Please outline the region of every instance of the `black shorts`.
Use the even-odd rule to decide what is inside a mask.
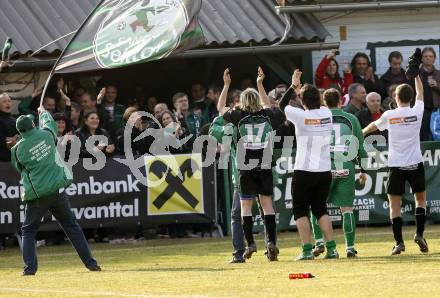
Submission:
[[[240,193],[242,199],[251,199],[257,195],[273,196],[273,180],[272,169],[263,169],[259,170],[239,171],[240,179]]]
[[[317,219],[328,213],[327,210],[326,202],[329,192],[332,176],[330,171],[326,172],[311,172],[295,170],[293,175],[292,186],[292,203],[294,218],[296,219],[307,216],[308,218],[310,215],[310,208]]]
[[[404,169],[397,167],[389,167],[387,186],[387,194],[394,195],[403,195],[405,192],[406,181],[408,181],[411,187],[413,193],[424,192],[426,188],[425,179],[425,173],[423,163],[419,163],[415,169]]]

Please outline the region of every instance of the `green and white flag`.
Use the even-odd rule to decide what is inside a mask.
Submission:
[[[88,71],[102,69],[117,68],[165,58],[204,44],[205,40],[197,19],[201,6],[201,0],[102,0],[75,35],[56,65],[55,73],[67,73]]]

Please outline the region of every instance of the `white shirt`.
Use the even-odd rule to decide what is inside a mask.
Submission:
[[[287,119],[295,125],[295,131],[297,142],[297,148],[294,169],[311,172],[325,172],[331,170],[330,145],[332,132],[332,112],[326,107],[321,107],[320,109],[304,110],[290,106],[286,106],[285,111]]]
[[[420,145],[420,131],[424,110],[424,102],[420,100],[416,100],[415,106],[413,108],[409,107],[399,107],[394,110],[387,110],[379,119],[375,121],[375,124],[380,131],[387,129],[389,137],[388,138],[389,143],[388,162],[388,167],[404,167],[418,164],[418,163],[422,162],[422,155]]]

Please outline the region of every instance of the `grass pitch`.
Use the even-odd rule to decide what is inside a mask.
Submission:
[[[140,244],[109,245],[92,245],[93,253],[104,270],[100,272],[88,272],[82,264],[71,246],[38,248],[39,270],[36,276],[21,277],[22,265],[20,251],[14,248],[0,253],[0,297],[7,297],[384,297],[440,297],[440,226],[428,226],[426,236],[430,249],[430,254],[421,254],[412,239],[414,227],[404,227],[404,236],[406,243],[406,252],[399,256],[390,256],[392,245],[391,228],[362,228],[357,230],[357,249],[359,253],[359,259],[345,259],[342,231],[336,230],[337,239],[341,260],[328,260],[318,259],[313,261],[295,262],[294,257],[300,253],[298,233],[294,232],[280,233],[279,238],[280,255],[279,262],[269,263],[263,254],[264,248],[261,236],[257,242],[259,250],[253,258],[244,264],[228,265],[232,250],[229,237],[222,239],[195,239],[146,241]],[[305,280],[288,280],[288,274],[294,272],[312,272],[317,278]]]

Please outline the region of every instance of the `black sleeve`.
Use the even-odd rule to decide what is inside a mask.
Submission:
[[[225,120],[228,122],[232,123],[236,126],[238,126],[238,124],[240,121],[242,117],[242,112],[241,110],[237,110],[229,109],[223,116],[224,120]]]
[[[279,103],[279,107],[282,113],[284,114],[285,107],[288,106],[291,99],[294,95],[296,98],[296,94],[293,88],[289,88],[285,93],[281,99]]]
[[[64,115],[66,119],[66,132],[67,132],[71,131],[72,127],[71,118],[71,106],[66,106],[65,108]]]

